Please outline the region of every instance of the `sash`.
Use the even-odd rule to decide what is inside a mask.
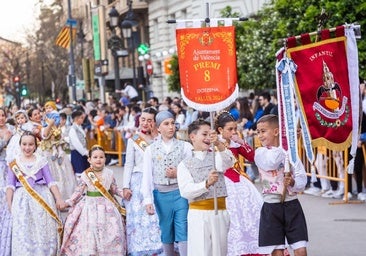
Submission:
[[[149,144],[138,134],[134,134],[132,138],[132,140],[143,150],[141,151],[145,151],[146,148]]]
[[[101,183],[92,170],[93,169],[89,167],[89,168],[85,170],[85,172],[87,176],[91,181],[93,184],[104,197],[112,202],[118,210],[122,216],[126,216],[126,212],[125,208],[121,207],[121,206],[115,199]]]
[[[58,226],[57,231],[59,235],[60,243],[62,242],[63,226],[62,222],[58,216],[42,197],[31,187],[27,180],[24,176],[23,173],[18,165],[17,166],[16,160],[14,160],[9,164],[10,168],[16,176],[19,181],[32,198],[41,205],[44,210],[56,221]]]
[[[249,177],[244,171],[241,167],[240,162],[239,164],[239,160],[240,159],[236,158],[236,161],[233,166],[232,169],[240,175],[246,178],[251,181],[251,179]]]

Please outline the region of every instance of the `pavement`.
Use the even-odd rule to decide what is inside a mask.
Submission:
[[[366,206],[365,202],[350,200],[346,203],[340,199],[325,198],[318,196],[304,194],[300,194],[299,199],[304,211],[307,223],[309,236],[308,252],[308,256],[366,256]],[[114,172],[117,183],[121,187],[123,174],[123,167],[115,166],[109,166]]]

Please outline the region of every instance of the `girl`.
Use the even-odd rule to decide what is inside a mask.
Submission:
[[[34,153],[37,148],[37,139],[31,132],[24,132],[20,139],[21,154],[14,159],[9,165],[8,174],[8,184],[6,192],[8,206],[12,214],[12,244],[11,251],[12,255],[45,255],[43,256],[57,255],[59,247],[59,240],[62,230],[62,223],[57,214],[56,205],[59,210],[66,205],[63,200],[56,184],[52,179],[46,159]]]
[[[0,255],[5,256],[10,255],[11,239],[11,216],[10,212],[6,203],[5,191],[7,170],[6,169],[7,165],[5,159],[6,152],[5,147],[15,131],[13,126],[6,124],[6,113],[4,109],[0,107]]]
[[[237,136],[237,124],[232,115],[228,111],[223,111],[217,116],[216,123],[216,128],[218,132],[222,137],[223,141],[237,159],[233,167],[225,171],[225,182],[227,190],[226,206],[230,216],[230,227],[228,235],[228,255],[258,255],[258,238],[259,226],[260,210],[263,203],[262,197],[256,188],[241,168],[239,164],[239,155],[243,156],[250,161],[254,161],[254,152],[251,147]]]
[[[142,195],[140,191],[141,187],[142,175],[143,168],[142,167],[144,151],[147,145],[151,144],[158,134],[155,123],[155,118],[157,111],[152,106],[143,110],[140,119],[140,124],[139,131],[128,140],[126,154],[126,162],[124,167],[123,184],[124,203],[127,211],[126,222],[127,241],[128,255],[150,255],[157,254],[162,252],[162,244],[160,240],[160,230],[158,224],[158,219],[156,214],[152,215],[147,214],[144,207]]]
[[[73,195],[66,201],[68,205],[72,207],[69,215],[66,220],[62,246],[61,251],[61,255],[126,255],[126,242],[124,221],[121,215],[122,209],[113,196],[116,195],[123,197],[123,191],[117,187],[112,170],[106,168],[105,163],[106,159],[104,150],[100,145],[95,145],[90,149],[88,160],[91,166],[82,173],[79,184]]]
[[[23,110],[18,110],[14,115],[15,122],[16,126],[16,131],[13,136],[10,140],[8,145],[6,149],[7,154],[6,155],[6,161],[9,163],[14,160],[16,156],[20,154],[20,150],[19,141],[22,134],[26,131],[32,132],[33,130],[33,125],[30,121],[29,123],[28,117],[25,111]]]

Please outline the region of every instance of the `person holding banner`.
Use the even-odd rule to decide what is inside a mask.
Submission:
[[[146,208],[147,214],[155,214],[155,209],[158,215],[164,252],[166,256],[174,256],[174,242],[178,242],[180,256],[187,256],[187,224],[188,202],[185,198],[181,197],[177,181],[177,165],[186,158],[192,156],[192,147],[190,143],[178,140],[174,138],[176,129],[174,115],[168,111],[161,111],[156,116],[156,125],[160,134],[156,141],[147,147],[144,154],[143,165],[143,175],[141,187],[141,191],[143,195],[143,202]],[[154,210],[153,201],[155,206]]]
[[[41,255],[46,256],[59,254],[60,242],[62,231],[62,223],[60,219],[56,208],[61,209],[66,205],[57,186],[56,182],[52,178],[46,158],[35,153],[37,146],[37,140],[35,135],[28,131],[24,131],[19,140],[21,152],[15,159],[9,163],[7,188],[6,192],[7,202],[12,215],[12,242],[11,251],[12,255]]]
[[[307,182],[307,176],[302,163],[298,158],[292,168],[287,168],[287,158],[285,150],[280,146],[279,135],[279,117],[272,114],[264,116],[257,121],[257,133],[262,146],[256,149],[254,159],[261,175],[263,187],[262,191],[263,195],[264,203],[261,210],[259,232],[259,246],[260,252],[270,254],[273,256],[283,256],[285,251],[286,241],[294,251],[294,256],[306,256],[308,239],[307,227],[305,217],[300,203],[297,197],[297,193],[303,191]],[[284,173],[288,170],[290,175]]]
[[[230,222],[228,213],[226,210],[225,198],[227,195],[223,172],[234,164],[235,159],[229,150],[226,149],[223,143],[219,141],[216,131],[210,130],[210,123],[199,118],[188,126],[188,136],[193,145],[193,156],[182,161],[178,166],[178,183],[181,195],[189,200],[188,223],[188,255],[207,256],[227,256],[227,234]],[[215,195],[213,186],[215,186],[218,205],[218,211],[216,215],[214,207],[214,199]],[[214,153],[210,148],[212,142],[218,150]]]
[[[258,238],[260,211],[263,203],[263,199],[255,186],[247,175],[242,169],[239,162],[239,155],[243,156],[250,162],[254,162],[254,150],[244,141],[238,137],[237,128],[237,123],[231,113],[226,111],[222,111],[217,116],[215,122],[215,126],[227,148],[232,152],[236,159],[235,163],[228,168],[225,173],[225,181],[227,192],[227,196],[226,200],[227,210],[230,216],[230,228],[228,232],[228,256],[245,255],[258,255]]]

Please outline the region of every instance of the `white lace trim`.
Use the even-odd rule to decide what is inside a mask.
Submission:
[[[22,163],[21,159],[21,156],[17,156],[16,158],[16,162],[21,169],[24,174],[31,177],[33,176],[33,178],[35,174],[48,163],[46,158],[43,157],[36,153],[36,155],[35,153],[36,159],[33,165],[29,167],[29,163]]]

